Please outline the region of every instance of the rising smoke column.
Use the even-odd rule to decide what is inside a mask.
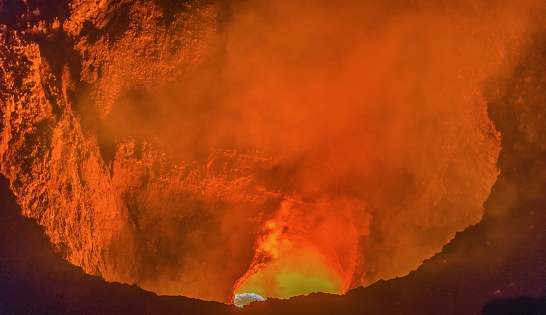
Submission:
[[[273,217],[264,223],[255,246],[255,255],[249,270],[236,284],[234,288],[234,302],[241,294],[252,293],[265,297],[288,298],[292,296],[317,292],[324,292],[341,294],[346,292],[352,282],[357,260],[358,235],[348,201],[342,198],[332,199],[325,197],[313,202],[304,202],[300,200],[286,197],[283,201],[280,208]]]

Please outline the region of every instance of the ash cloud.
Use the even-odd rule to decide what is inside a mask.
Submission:
[[[183,159],[206,162],[211,151],[226,149],[255,152],[278,161],[273,173],[251,175],[275,194],[290,196],[312,203],[324,200],[350,200],[351,218],[343,223],[358,232],[358,266],[354,267],[352,287],[385,278],[403,275],[418,266],[421,261],[436,252],[458,231],[479,221],[483,213],[483,204],[498,173],[495,164],[500,149],[498,133],[488,117],[482,82],[490,76],[509,71],[527,44],[522,38],[529,37],[534,10],[540,1],[465,1],[453,4],[430,1],[397,1],[381,4],[370,1],[323,1],[232,1],[230,19],[214,42],[206,59],[185,78],[166,83],[151,91],[141,103],[143,111],[112,117],[110,124],[112,133],[126,133],[127,119],[137,121],[146,136],[153,135],[167,150]],[[214,220],[222,228],[220,237],[206,237],[211,256],[196,249],[190,253],[217,261],[225,257],[218,253],[227,247],[220,239],[239,240],[244,235],[256,235],[259,225],[274,214],[276,203],[269,212],[233,207]],[[336,209],[323,206],[309,212],[308,216],[322,222],[336,216]],[[231,229],[232,218],[257,217],[263,218],[240,229]],[[237,261],[238,265],[249,265],[250,261]]]

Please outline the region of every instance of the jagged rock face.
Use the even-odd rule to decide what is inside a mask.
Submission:
[[[109,186],[109,173],[102,160],[95,140],[81,130],[79,121],[70,107],[72,102],[65,97],[71,83],[67,77],[59,78],[52,74],[48,64],[42,59],[37,44],[24,44],[16,34],[3,34],[3,47],[20,47],[19,53],[3,59],[7,62],[13,62],[16,71],[6,73],[6,78],[13,74],[13,81],[6,79],[5,84],[14,83],[2,91],[15,92],[10,95],[3,94],[5,126],[2,136],[2,147],[3,171],[13,180],[12,184],[26,215],[37,219],[45,228],[53,243],[59,246],[69,260],[93,274],[102,274],[108,279],[117,280],[128,279],[135,276],[138,267],[115,264],[120,255],[134,255],[136,246],[126,208],[121,205],[113,190]],[[126,244],[118,251],[110,246],[119,241]],[[99,214],[99,208],[113,209]],[[23,157],[22,164],[14,164]],[[104,248],[113,248],[106,252]]]
[[[113,3],[104,1],[91,3],[73,1],[70,5],[71,19],[49,23],[37,17],[38,24],[22,32],[2,32],[2,111],[3,115],[1,144],[2,170],[11,180],[25,215],[37,219],[56,246],[70,262],[81,267],[88,273],[103,276],[106,280],[137,284],[157,268],[180,268],[179,274],[190,269],[197,269],[206,277],[207,262],[189,258],[182,268],[167,257],[179,249],[168,247],[186,237],[177,226],[190,218],[199,217],[197,225],[211,220],[202,209],[210,209],[206,202],[218,203],[231,201],[208,200],[201,195],[203,189],[216,185],[222,187],[228,180],[221,170],[217,174],[210,168],[166,161],[165,154],[140,141],[135,145],[134,137],[114,139],[114,134],[103,131],[114,107],[114,102],[128,93],[148,89],[188,74],[209,49],[203,32],[215,32],[217,6],[201,5],[191,10],[192,3],[182,3],[177,21],[169,21],[154,3]],[[226,300],[231,292],[208,292],[192,287],[193,280],[174,279],[182,289],[169,287],[169,282],[160,292],[175,292],[209,299]],[[244,265],[224,274],[232,284],[244,270]],[[173,209],[185,204],[194,209],[193,213],[172,214]],[[241,167],[242,172],[258,163],[251,161]],[[199,179],[207,175],[217,177],[209,181]],[[172,213],[169,217],[162,217],[161,209]],[[218,229],[217,222],[210,222],[210,229]],[[226,255],[240,253],[231,249]],[[41,47],[29,37],[43,43]],[[183,250],[191,256],[191,248]],[[167,24],[172,32],[166,33]],[[239,186],[246,187],[244,180]]]
[[[175,97],[188,94],[198,99],[188,101],[204,108],[217,100],[207,95],[208,81],[218,73],[213,69],[231,59],[235,49],[226,42],[225,28],[232,7],[221,1],[57,1],[48,12],[43,3],[30,1],[13,9],[18,2],[1,1],[0,12],[14,12],[4,18],[0,41],[0,96],[2,113],[0,147],[1,172],[9,179],[25,215],[38,220],[57,249],[72,263],[107,280],[135,284],[162,294],[175,294],[229,302],[234,284],[247,270],[253,258],[255,240],[286,197],[296,198],[311,207],[328,199],[351,208],[350,216],[356,220],[354,242],[357,262],[350,262],[350,287],[371,283],[379,278],[403,275],[443,246],[456,231],[479,221],[483,212],[482,205],[497,174],[494,164],[499,151],[498,135],[487,114],[481,90],[471,83],[462,84],[453,91],[466,93],[451,105],[463,106],[461,111],[430,112],[428,119],[450,118],[423,128],[430,136],[411,147],[390,150],[393,156],[416,150],[427,158],[411,158],[388,169],[384,166],[394,158],[378,165],[379,173],[364,169],[350,170],[358,157],[330,158],[333,151],[339,149],[342,156],[358,152],[339,144],[321,143],[298,157],[288,159],[281,153],[241,144],[211,146],[203,127],[191,122],[215,114],[214,110],[174,109]],[[169,115],[180,119],[180,126],[163,126]],[[360,187],[377,187],[377,191],[362,191]],[[398,231],[416,233],[407,238]],[[400,132],[389,128],[384,134]],[[312,180],[303,179],[312,172]],[[394,228],[385,228],[392,220]],[[422,247],[417,255],[414,247]]]
[[[190,75],[207,55],[214,52],[213,41],[218,28],[219,5],[196,2],[173,4],[174,11],[163,11],[159,4],[152,2],[74,2],[70,3],[70,19],[44,21],[39,10],[19,32],[11,30],[2,32],[2,135],[1,140],[2,172],[9,178],[25,215],[37,219],[60,252],[72,263],[82,267],[87,273],[103,276],[106,280],[137,284],[160,293],[180,294],[223,301],[229,300],[232,286],[248,266],[252,253],[253,240],[244,234],[231,235],[230,229],[249,231],[256,225],[254,215],[263,209],[264,202],[273,198],[265,192],[255,193],[255,185],[248,176],[252,171],[272,169],[273,161],[251,154],[239,154],[235,151],[218,151],[199,164],[171,159],[165,146],[160,151],[152,129],[145,125],[146,113],[135,114],[128,103],[128,95],[137,103],[148,92]],[[236,209],[249,217],[237,218],[237,210],[226,213],[225,209]],[[216,245],[207,248],[208,244],[223,244],[221,252]],[[202,285],[217,282],[219,286]],[[210,272],[222,265],[221,271]]]

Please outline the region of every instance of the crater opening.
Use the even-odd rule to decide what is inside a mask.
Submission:
[[[529,33],[529,13],[538,1],[503,1],[490,5],[437,3],[433,1],[396,1],[383,4],[367,1],[304,0],[300,1],[184,1],[176,5],[171,1],[113,1],[74,1],[68,17],[40,22],[39,10],[25,13],[32,37],[3,28],[1,53],[8,66],[1,66],[16,97],[3,110],[1,147],[2,173],[9,179],[25,215],[36,219],[68,261],[105,280],[133,284],[161,295],[180,295],[242,306],[272,298],[283,299],[315,292],[338,294],[385,279],[404,276],[440,250],[460,231],[481,221],[485,202],[499,174],[496,164],[501,149],[500,135],[488,115],[484,84],[491,77],[511,72]],[[40,55],[41,41],[54,48],[57,37],[47,35],[59,27],[71,40],[62,40],[81,56],[80,78],[72,78],[66,56]],[[82,129],[85,113],[93,113],[93,119]]]

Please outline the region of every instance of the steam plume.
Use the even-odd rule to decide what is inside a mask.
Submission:
[[[317,258],[316,265],[328,269],[323,277],[332,282],[336,293],[383,278],[403,275],[417,267],[421,261],[436,252],[458,231],[481,219],[483,204],[498,173],[495,163],[499,150],[499,136],[488,117],[481,82],[492,75],[509,70],[519,52],[525,48],[520,38],[526,36],[530,24],[529,15],[537,1],[466,1],[454,3],[440,3],[433,1],[393,1],[383,4],[372,1],[233,1],[231,20],[211,46],[210,53],[190,76],[162,84],[139,102],[147,114],[111,116],[111,132],[126,134],[124,119],[135,119],[147,126],[144,131],[146,137],[152,135],[182,161],[195,161],[200,165],[213,165],[210,152],[226,152],[230,165],[263,165],[245,168],[245,176],[229,173],[220,179],[211,176],[199,184],[206,188],[190,192],[214,190],[214,197],[228,191],[224,207],[201,209],[200,215],[209,216],[220,231],[218,237],[206,233],[210,227],[197,226],[186,240],[189,248],[206,245],[207,251],[180,251],[180,260],[196,255],[217,266],[235,265],[243,271],[236,289],[247,279],[271,269],[297,270],[297,250],[312,251]],[[221,253],[249,235],[257,241],[245,245],[244,253],[256,251],[244,258],[230,256],[228,262]],[[196,210],[189,207],[165,212],[165,217],[192,218]],[[266,246],[271,237],[279,242],[288,241],[297,249]],[[264,297],[279,295],[278,279],[272,277],[269,281],[276,282]],[[261,161],[254,164],[232,162],[249,156]],[[195,266],[184,277],[200,277],[200,266]],[[240,204],[258,200],[251,208]]]

